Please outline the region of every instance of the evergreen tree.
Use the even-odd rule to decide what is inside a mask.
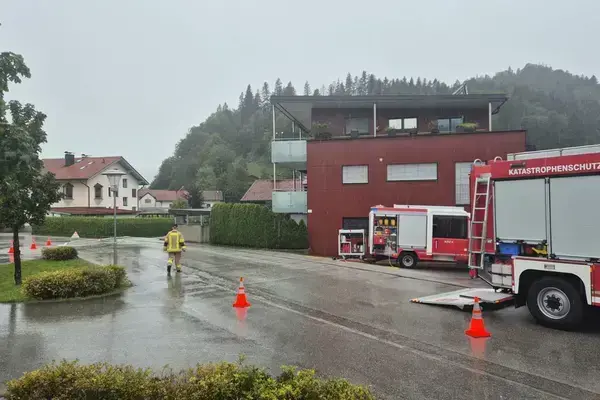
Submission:
[[[283,95],[283,87],[282,82],[280,78],[277,78],[276,83],[275,81],[274,95],[279,96]]]
[[[311,89],[310,85],[308,81],[306,81],[304,85],[304,93],[303,91],[304,96],[310,96],[311,94]]]
[[[353,95],[354,93],[354,88],[352,75],[349,72],[346,77],[346,80],[344,94],[349,95]]]
[[[315,89],[312,95],[315,96],[320,96],[321,94],[319,90],[320,89]]]
[[[358,83],[357,94],[360,95],[364,95],[368,94],[368,91],[369,77],[366,71],[363,70],[360,78]]]
[[[377,80],[374,74],[370,74],[368,79],[367,88],[367,94],[369,95],[373,95],[376,93],[377,81]]]
[[[296,95],[296,91],[290,80],[287,85],[283,91],[283,95],[288,96],[294,96]]]
[[[263,107],[265,107],[269,105],[270,99],[271,94],[270,89],[268,82],[264,82],[261,91],[261,97],[263,101]]]

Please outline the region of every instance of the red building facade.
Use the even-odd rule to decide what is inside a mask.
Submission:
[[[273,112],[278,110],[291,121],[291,134],[274,125],[272,155],[272,163],[291,166],[308,181],[304,192],[273,192],[273,211],[291,213],[306,212],[311,254],[326,256],[337,256],[337,230],[342,229],[368,229],[368,215],[371,207],[380,204],[390,206],[394,204],[469,206],[469,172],[474,159],[488,160],[498,156],[505,158],[507,154],[526,150],[526,131],[493,131],[492,118],[509,98],[501,94],[459,94],[453,95],[307,96],[272,96]]]
[[[420,135],[400,137],[388,137],[384,136],[307,142],[308,210],[308,228],[311,253],[316,255],[333,256],[337,254],[337,230],[343,228],[361,228],[366,224],[370,208],[375,205],[411,204],[430,205],[468,206],[468,180],[458,178],[456,173],[476,159],[488,160],[498,156],[505,158],[507,153],[525,151],[525,131],[505,132],[480,132],[449,135]],[[435,165],[436,175],[424,175],[422,180],[411,177],[394,176],[394,167],[399,166],[422,166],[428,164],[432,173]],[[344,170],[351,166],[366,167],[367,183],[344,183]]]

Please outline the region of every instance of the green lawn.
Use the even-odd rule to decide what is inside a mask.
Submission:
[[[22,278],[24,279],[29,276],[46,271],[54,271],[67,268],[82,267],[95,265],[81,259],[73,259],[75,260],[59,261],[37,260],[22,261]],[[0,302],[24,301],[28,299],[21,293],[20,286],[14,285],[14,264],[0,264]]]

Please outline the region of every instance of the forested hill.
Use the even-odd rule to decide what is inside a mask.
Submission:
[[[269,102],[270,94],[296,95],[298,91],[291,82],[285,85],[278,78],[273,88],[266,81],[259,90],[254,91],[250,85],[241,93],[237,108],[232,108],[226,104],[218,106],[217,110],[202,123],[191,128],[186,136],[177,144],[173,156],[164,160],[151,186],[157,189],[178,189],[182,186],[190,187],[195,185],[203,190],[222,190],[227,201],[238,201],[255,179],[273,177],[270,161],[270,140],[272,136],[272,122]],[[544,66],[528,64],[523,69],[502,71],[494,76],[477,77],[468,81],[469,93],[488,92],[506,92],[511,98],[494,118],[494,129],[513,129],[524,128],[528,130],[528,141],[538,149],[600,143],[600,87],[595,76],[589,77],[579,76]],[[312,87],[307,81],[299,92],[306,95],[435,94],[450,93],[459,86],[458,82],[450,85],[434,80],[406,78],[398,79],[379,78],[364,71],[360,76],[347,75],[345,80],[332,83],[328,86]],[[278,171],[278,177],[284,178],[291,177],[290,172],[282,169]],[[289,122],[281,115],[277,123],[278,127]]]

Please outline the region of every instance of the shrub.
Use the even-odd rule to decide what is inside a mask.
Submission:
[[[167,371],[157,374],[148,369],[137,369],[131,366],[100,363],[89,365],[81,365],[76,362],[64,361],[47,365],[38,370],[26,373],[21,377],[7,383],[7,400],[28,399],[117,399],[121,400],[154,399],[180,400],[195,399],[216,400],[253,399],[274,400],[278,399],[295,400],[323,399],[332,400],[371,400],[375,398],[366,387],[353,385],[342,379],[333,379],[325,380],[317,378],[312,370],[297,371],[289,367],[284,367],[284,372],[277,378],[272,377],[260,368],[238,364],[226,363],[200,365],[178,373]]]
[[[42,259],[47,260],[61,261],[74,259],[78,257],[78,252],[74,247],[66,246],[58,246],[60,247],[46,248],[42,248]]]
[[[70,237],[76,230],[81,238],[94,238],[111,237],[113,234],[113,219],[101,217],[70,217],[47,217],[42,225],[32,227],[33,234],[37,235],[64,236]],[[162,236],[171,229],[174,220],[170,218],[117,218],[117,231],[119,236],[148,237],[153,237]]]
[[[127,283],[125,268],[118,266],[107,266],[103,267],[97,267],[75,268],[44,272],[25,278],[22,285],[23,292],[29,297],[41,300],[64,298],[82,297],[107,293],[120,287]]]
[[[252,204],[236,204],[218,203],[213,206],[211,213],[210,242],[214,244],[261,248],[282,249],[308,249],[308,236],[306,226],[303,221],[297,223],[287,215],[272,212],[264,206]]]

